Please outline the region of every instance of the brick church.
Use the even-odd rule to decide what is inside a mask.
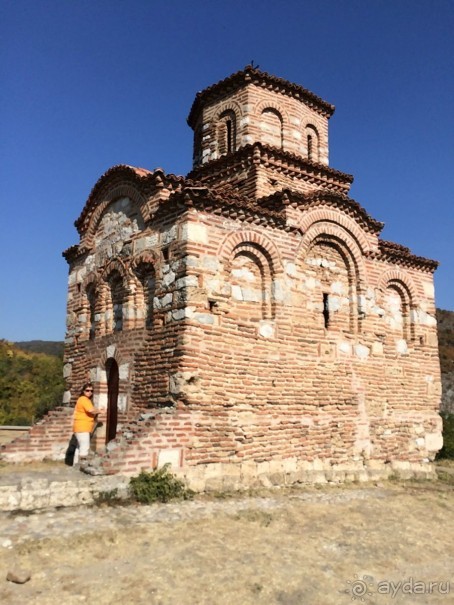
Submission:
[[[335,107],[302,87],[249,66],[196,94],[187,122],[194,132],[193,169],[186,177],[124,165],[112,167],[96,182],[76,223],[80,241],[63,253],[69,265],[68,313],[64,371],[67,384],[64,404],[3,451],[3,459],[61,458],[71,433],[71,412],[82,383],[91,378],[95,388],[94,403],[103,410],[104,428],[96,435],[96,455],[89,472],[135,474],[142,468],[151,469],[168,462],[195,489],[235,489],[243,486],[325,481],[364,480],[396,473],[427,476],[433,471],[430,463],[442,444],[439,411],[441,388],[435,313],[433,275],[438,262],[413,255],[407,247],[380,239],[383,225],[348,195],[353,177],[328,166],[328,124]]]

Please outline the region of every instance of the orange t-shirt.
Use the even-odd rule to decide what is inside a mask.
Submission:
[[[91,416],[87,413],[94,409],[94,406],[90,399],[83,395],[78,398],[74,411],[73,422],[73,432],[91,432],[93,429],[95,421],[93,416]]]

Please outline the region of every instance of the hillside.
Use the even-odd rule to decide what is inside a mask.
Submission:
[[[43,415],[50,409],[61,404],[64,387],[63,376],[63,362],[60,357],[39,353],[27,352],[4,340],[0,340],[0,425],[28,425]]]
[[[53,355],[58,357],[63,358],[64,345],[64,341],[52,341],[34,340],[27,341],[13,342],[14,346],[24,351],[38,353],[43,353],[47,355]]]
[[[454,413],[454,311],[449,311],[437,309],[438,335],[439,342],[440,360],[442,376],[442,386],[443,390],[442,397],[442,403],[441,407],[444,412]]]

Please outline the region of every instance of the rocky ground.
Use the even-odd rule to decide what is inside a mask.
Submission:
[[[0,513],[0,604],[5,605],[70,605],[84,603],[100,605],[128,604],[165,605],[345,605],[353,601],[379,605],[391,604],[454,604],[454,489],[451,478],[444,481],[400,484],[391,482],[378,485],[288,489],[246,496],[198,497],[192,501],[173,504],[144,506],[134,505],[81,507],[26,514]],[[22,570],[31,573],[31,579],[22,585],[7,580],[7,573]]]

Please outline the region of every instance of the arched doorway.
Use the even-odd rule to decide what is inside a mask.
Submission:
[[[106,443],[108,443],[115,438],[117,430],[118,397],[119,385],[119,371],[117,362],[113,358],[109,358],[106,362],[107,383],[108,389],[107,423],[106,430]]]

